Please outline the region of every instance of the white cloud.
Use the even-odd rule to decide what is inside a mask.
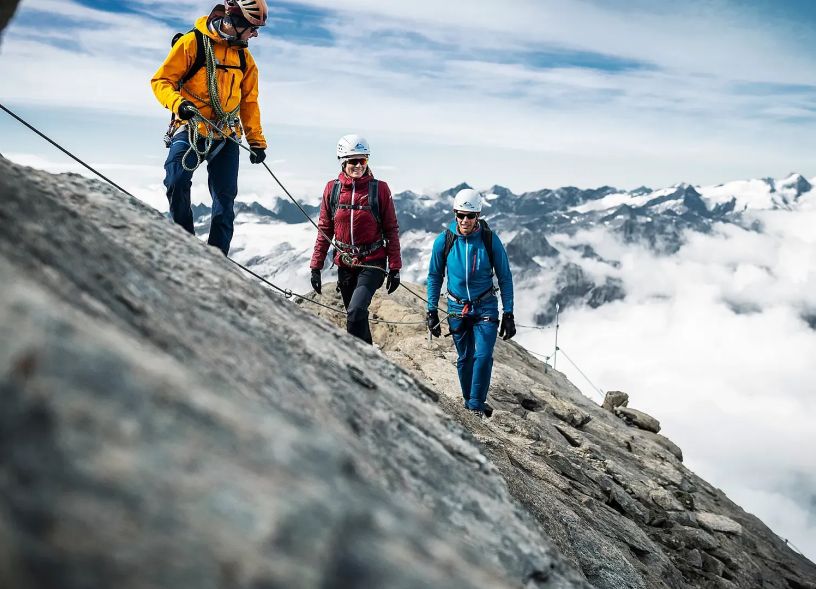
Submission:
[[[712,235],[688,234],[688,244],[672,257],[656,257],[642,248],[625,245],[602,231],[580,234],[573,238],[560,238],[561,243],[591,243],[601,256],[622,260],[620,269],[611,271],[624,281],[627,299],[595,309],[568,310],[562,314],[559,344],[594,383],[606,390],[619,389],[631,394],[631,405],[659,418],[664,432],[683,448],[687,465],[807,553],[812,560],[816,555],[816,518],[811,510],[816,488],[812,475],[816,470],[816,430],[810,424],[816,407],[813,382],[816,333],[799,317],[804,305],[816,303],[816,261],[811,212],[761,212],[767,230],[761,234],[725,225]],[[537,351],[552,350],[554,333],[521,331],[520,342]],[[562,358],[557,366],[591,396],[589,384]],[[520,321],[529,321],[535,309],[524,307],[522,301],[538,300],[520,292]],[[754,312],[736,314],[728,303],[741,302]],[[791,480],[801,482],[795,490]]]
[[[263,118],[272,152],[284,155],[301,195],[310,195],[321,186],[336,136],[351,129],[366,132],[389,168],[388,176],[396,188],[446,188],[465,179],[473,183],[499,182],[526,191],[546,185],[667,184],[682,180],[707,181],[769,175],[813,165],[806,155],[816,149],[812,104],[804,91],[779,93],[734,84],[734,80],[808,83],[813,57],[794,46],[788,31],[759,25],[718,4],[701,18],[690,9],[678,8],[665,15],[637,9],[625,13],[592,3],[515,2],[512,10],[489,2],[405,5],[367,1],[331,2],[316,0],[300,4],[328,10],[327,25],[335,36],[333,44],[318,47],[278,36],[272,26],[252,46],[261,67]],[[198,1],[175,3],[139,2],[145,14],[112,14],[64,0],[24,1],[22,11],[46,10],[70,23],[73,15],[84,25],[51,32],[13,25],[5,35],[0,71],[4,79],[2,101],[29,107],[98,110],[100,122],[125,137],[160,134],[166,112],[155,102],[147,82],[166,52],[173,30],[156,17],[163,16],[189,22],[202,11]],[[530,50],[581,51],[655,63],[655,69],[612,72],[569,66],[540,69],[524,63],[491,63],[484,60],[493,53]],[[418,34],[441,44],[439,50],[418,38]],[[793,124],[784,119],[793,114],[806,116]],[[130,157],[144,161],[147,152],[134,152]],[[349,17],[366,13],[349,28]],[[484,166],[480,159],[487,156],[494,165]]]

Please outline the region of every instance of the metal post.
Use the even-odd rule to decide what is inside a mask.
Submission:
[[[553,368],[555,371],[556,367],[558,346],[559,317],[559,313],[560,307],[559,303],[556,303],[555,307],[556,311],[556,319],[555,342],[555,346],[553,356]]]

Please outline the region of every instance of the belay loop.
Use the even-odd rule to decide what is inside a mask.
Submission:
[[[344,264],[352,267],[360,265],[360,262],[358,258],[349,253],[340,251],[340,258]]]
[[[212,129],[213,126],[221,130],[222,135],[225,127],[230,129],[232,137],[236,137],[234,128],[240,125],[238,117],[240,105],[230,112],[225,112],[222,107],[218,91],[217,78],[217,61],[215,57],[212,41],[208,36],[202,36],[206,67],[207,83],[210,104],[215,115],[216,123],[209,125],[205,125],[207,129],[202,149],[197,148],[202,135],[199,130],[199,121],[213,123],[197,112],[187,123],[189,146],[181,161],[183,169],[190,172],[195,171],[207,157],[215,140],[215,135]],[[194,166],[190,167],[185,163],[191,152],[195,154],[196,162]],[[189,92],[192,96],[202,102],[207,102],[206,100]]]

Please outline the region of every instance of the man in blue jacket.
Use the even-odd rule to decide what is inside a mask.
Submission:
[[[506,252],[500,240],[479,217],[482,209],[482,197],[476,190],[464,189],[457,193],[454,200],[455,219],[447,230],[439,235],[434,242],[427,281],[428,308],[427,324],[432,336],[439,337],[442,333],[437,307],[444,278],[447,271],[449,327],[458,353],[457,369],[466,408],[480,418],[484,416],[493,363],[493,351],[498,333],[506,341],[516,334],[513,312],[513,288],[512,277]],[[498,301],[493,283],[494,270],[501,295],[503,313],[499,327]]]

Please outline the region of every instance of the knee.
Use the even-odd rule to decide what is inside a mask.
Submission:
[[[170,190],[189,190],[192,184],[191,177],[180,166],[166,167],[165,186]]]
[[[493,350],[484,350],[482,351],[475,352],[473,356],[475,361],[481,362],[485,362],[492,361],[493,357]]]
[[[347,318],[349,322],[354,322],[367,321],[369,313],[367,308],[359,307],[350,307],[347,312]]]

